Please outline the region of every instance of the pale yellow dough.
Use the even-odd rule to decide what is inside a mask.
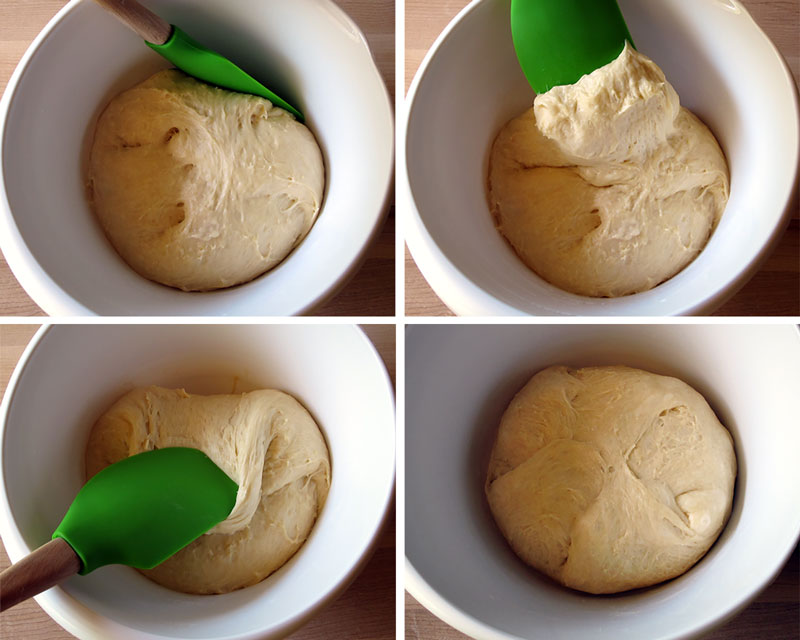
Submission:
[[[239,485],[236,504],[227,519],[155,568],[142,572],[149,578],[171,589],[196,594],[224,593],[257,583],[279,568],[303,545],[325,502],[330,484],[330,462],[327,447],[319,428],[304,407],[288,394],[273,390],[260,390],[238,395],[189,396],[185,391],[149,387],[136,389],[124,395],[94,424],[86,450],[87,479],[109,465],[140,452],[175,446],[200,449]]]
[[[555,365],[536,374],[512,401],[503,416],[491,456],[486,483],[486,493],[492,513],[504,536],[521,559],[564,585],[594,594],[613,593],[656,584],[684,573],[702,557],[717,538],[730,515],[737,465],[731,436],[699,393],[678,379],[620,366],[573,369]]]
[[[675,275],[693,261],[705,246],[720,219],[728,199],[729,175],[724,155],[710,130],[687,109],[680,107],[678,96],[656,64],[627,45],[617,59],[570,85],[556,87],[536,97],[533,107],[504,126],[491,149],[488,186],[490,206],[497,226],[527,266],[549,282],[569,292],[596,297],[616,297],[648,290]]]
[[[113,99],[98,119],[90,154],[89,191],[96,214],[114,248],[131,267],[146,278],[187,291],[219,289],[249,281],[279,264],[309,232],[319,211],[323,193],[324,170],[321,152],[311,132],[291,115],[262,98],[211,87],[174,69],[161,72]]]

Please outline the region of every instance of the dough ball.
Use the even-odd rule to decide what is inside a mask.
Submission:
[[[680,380],[622,366],[592,367],[575,370],[556,365],[540,372],[514,397],[502,418],[488,468],[486,493],[493,516],[515,553],[524,561],[567,587],[595,594],[614,593],[656,584],[684,573],[702,557],[718,537],[730,514],[737,465],[731,436],[699,393]]]
[[[294,398],[280,391],[262,390],[236,395],[189,396],[185,391],[150,387],[136,389],[124,395],[97,422],[92,429],[86,451],[87,480],[107,466],[143,451],[171,447],[199,448],[239,485],[236,504],[227,519],[153,569],[141,572],[150,579],[173,590],[197,594],[225,593],[257,583],[281,567],[303,545],[325,502],[330,484],[330,461],[324,438],[310,414]]]
[[[507,123],[498,135],[491,150],[488,183],[490,205],[497,228],[528,267],[550,283],[566,291],[591,297],[616,297],[649,290],[680,272],[701,253],[721,217],[728,199],[728,168],[723,154],[711,131],[689,111],[680,107],[678,97],[660,69],[646,57],[627,46],[617,59],[571,85],[556,87],[536,97],[533,108]]]
[[[311,132],[291,115],[262,98],[220,89],[199,81],[174,69],[161,72],[113,99],[98,119],[91,151],[88,181],[93,207],[110,242],[126,262],[142,276],[160,283],[188,291],[212,290],[249,281],[279,264],[308,233],[319,211],[323,193],[324,169],[320,150]]]

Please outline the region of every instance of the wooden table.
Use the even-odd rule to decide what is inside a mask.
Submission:
[[[395,312],[395,213],[392,205],[379,235],[369,249],[358,271],[345,287],[331,299],[312,311],[309,315],[332,316],[392,316]],[[55,13],[65,4],[67,0],[0,0],[0,93],[4,90],[10,76],[29,44]],[[335,0],[357,23],[366,36],[393,103],[394,99],[394,67],[395,59],[394,0]],[[20,286],[4,259],[0,256],[0,316],[39,316],[46,315]]]
[[[713,314],[717,316],[800,316],[800,213],[795,202],[795,213],[777,248],[748,283],[729,301]],[[424,56],[438,35],[455,15],[467,4],[469,0],[438,0],[432,3],[425,0],[406,0],[405,86],[407,90]],[[786,59],[797,83],[800,76],[800,11],[797,0],[741,0],[749,12],[778,48]],[[431,289],[406,248],[405,255],[405,315],[421,316],[450,316],[454,315]]]
[[[388,640],[396,638],[395,607],[395,509],[391,507],[389,517],[379,538],[375,552],[363,571],[342,596],[292,636],[294,640]],[[50,619],[34,600],[28,600],[0,615],[0,639],[5,640],[60,640],[74,637]],[[4,393],[11,374],[22,352],[39,325],[0,325],[0,396]],[[395,380],[395,325],[362,325],[384,361],[394,383]],[[9,562],[4,547],[0,546],[0,571],[7,567]]]

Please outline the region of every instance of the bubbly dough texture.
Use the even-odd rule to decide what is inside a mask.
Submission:
[[[595,594],[612,593],[653,585],[682,574],[695,564],[716,540],[730,515],[736,470],[732,438],[700,394],[680,380],[622,366],[594,367],[575,370],[556,365],[537,373],[513,399],[502,418],[488,469],[486,492],[494,518],[516,554],[527,563],[568,587]]]
[[[109,465],[141,452],[168,447],[187,447],[200,449],[239,485],[236,503],[227,519],[158,566],[142,573],[159,584],[178,591],[200,594],[225,593],[257,583],[282,566],[304,543],[326,499],[330,483],[330,461],[325,441],[317,425],[304,407],[288,394],[273,390],[260,390],[237,395],[190,396],[186,391],[150,387],[136,389],[124,395],[94,424],[86,450],[87,479]]]
[[[146,278],[187,291],[212,290],[249,281],[280,263],[308,233],[321,207],[325,172],[320,150],[311,132],[291,115],[262,98],[215,88],[173,69],[160,72],[113,99],[98,119],[90,156],[89,191],[96,214],[114,248],[133,269]]]
[[[489,174],[489,202],[497,226],[526,265],[550,283],[572,293],[596,297],[616,297],[648,290],[678,273],[698,256],[718,223],[728,199],[729,180],[727,164],[718,143],[707,127],[687,109],[680,107],[678,95],[655,64],[627,44],[618,58],[571,85],[559,86],[535,98],[534,107],[505,125],[492,146]]]

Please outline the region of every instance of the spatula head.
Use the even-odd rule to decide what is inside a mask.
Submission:
[[[200,450],[179,447],[161,449],[135,455],[107,467],[90,479],[79,492],[53,536],[65,539],[79,556],[82,563],[82,576],[106,564],[121,564],[144,569],[151,568],[159,564],[227,517],[235,505],[238,486]]]
[[[162,45],[146,42],[147,45],[189,75],[219,87],[263,97],[271,101],[275,105],[292,113],[301,122],[305,121],[302,113],[268,89],[225,57],[201,45],[172,24],[172,33],[169,39]]]
[[[556,86],[576,83],[582,76],[616,59],[623,49],[626,40],[633,42],[616,0],[511,0],[511,26],[513,42],[519,62],[529,83],[537,93],[543,93]]]

